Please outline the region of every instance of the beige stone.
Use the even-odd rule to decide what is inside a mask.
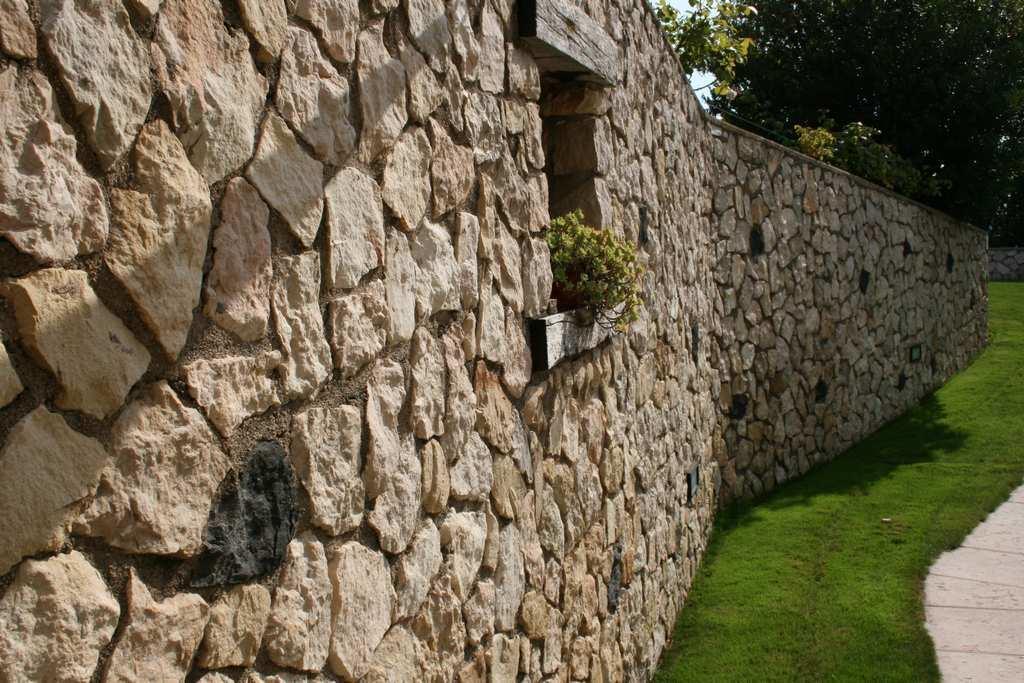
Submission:
[[[450,470],[452,497],[458,500],[482,501],[487,499],[493,482],[492,461],[491,453],[487,446],[476,432],[472,432],[465,443],[465,447]]]
[[[430,654],[423,643],[404,625],[396,624],[387,633],[375,651],[371,665],[364,679],[368,683],[400,683],[431,680],[429,664]]]
[[[164,0],[157,22],[153,46],[153,62],[158,82],[170,103],[174,126],[193,164],[209,183],[217,182],[243,165],[252,155],[256,128],[266,99],[267,80],[256,70],[249,52],[249,42],[243,33],[227,31],[220,4],[197,0]]]
[[[0,454],[0,486],[6,492],[0,501],[0,513],[5,519],[18,521],[5,525],[0,532],[0,572],[5,572],[26,556],[40,552],[58,550],[66,540],[66,532],[74,516],[76,504],[94,491],[109,457],[101,443],[75,431],[67,425],[62,417],[40,406],[23,418],[11,428]]]
[[[257,54],[258,59],[263,62],[271,62],[276,60],[279,56],[286,39],[286,33],[288,29],[286,4],[284,0],[239,0],[239,8],[243,26],[255,41],[258,47]]]
[[[367,673],[375,650],[391,626],[396,598],[387,561],[382,554],[369,549],[357,542],[351,541],[332,549],[329,571],[333,588],[331,645],[328,663],[334,673],[350,681],[357,680]]]
[[[444,362],[439,343],[427,329],[419,326],[414,333],[410,347],[409,358],[411,378],[411,415],[414,435],[419,438],[427,439],[444,434],[445,392]]]
[[[476,428],[487,442],[503,453],[512,453],[514,444],[513,430],[516,424],[515,410],[505,393],[498,377],[481,362],[477,362],[474,387],[477,398],[477,419]]]
[[[501,376],[503,386],[514,399],[520,399],[532,376],[532,355],[527,343],[523,321],[517,316],[509,314],[506,318],[506,349],[507,357],[503,365],[503,370]]]
[[[202,176],[192,167],[181,144],[162,121],[156,120],[143,128],[133,154],[136,190],[114,190],[111,195],[113,216],[120,229],[113,232],[105,255],[106,265],[125,288],[168,358],[175,359],[185,344],[200,297],[204,264],[210,230],[212,209],[208,190]]]
[[[443,64],[451,39],[446,11],[445,0],[405,0],[405,6],[409,21],[409,27],[410,37],[413,42],[423,53],[427,55],[433,68],[438,69]]]
[[[32,59],[36,58],[36,40],[35,31],[30,18],[26,0],[0,0],[0,15],[3,19],[0,23],[0,49],[7,54],[17,58]]]
[[[207,668],[221,668],[231,666],[252,666],[260,649],[271,605],[270,592],[264,587],[257,584],[235,586],[214,602],[210,609],[210,617],[197,661],[200,666]]]
[[[425,520],[420,525],[407,550],[399,559],[395,566],[395,586],[397,598],[395,621],[416,615],[427,596],[428,591],[441,566],[442,560],[440,545],[440,536],[436,527],[431,520]]]
[[[330,314],[332,334],[331,344],[334,354],[334,364],[344,379],[353,378],[385,349],[390,319],[384,282],[374,280],[358,290],[332,300],[330,304]]]
[[[24,387],[15,369],[12,364],[6,348],[0,340],[0,408],[4,407],[10,403],[23,391]]]
[[[199,550],[212,501],[229,467],[229,460],[220,448],[216,437],[199,412],[184,405],[164,380],[150,386],[124,410],[112,428],[111,445],[114,460],[103,473],[95,499],[76,524],[76,532],[104,538],[112,546],[134,553],[190,556]]]
[[[550,261],[550,250],[546,240],[542,239],[530,239],[523,244],[522,261],[523,307],[524,317],[536,317],[546,314],[548,302],[551,297],[553,278]]]
[[[454,667],[464,659],[466,636],[461,610],[461,603],[449,584],[447,575],[443,574],[434,583],[428,595],[427,601],[420,613],[411,622],[413,632],[425,643],[435,660],[436,676],[443,680],[449,680],[453,677]]]
[[[550,625],[550,608],[544,596],[539,591],[530,591],[524,595],[520,615],[524,630],[529,638],[536,640],[543,639]]]
[[[292,420],[291,455],[297,473],[309,495],[313,523],[335,536],[357,528],[362,521],[365,495],[363,482],[361,477],[362,459],[360,452],[362,437],[362,415],[358,408],[348,405],[310,407],[296,414]]]
[[[528,51],[509,43],[507,51],[509,83],[510,91],[527,99],[535,101],[540,98],[541,92],[540,74],[535,59]]]
[[[357,35],[360,23],[360,16],[358,0],[295,0],[295,14],[311,23],[321,36],[330,56],[340,62],[350,62],[355,59]]]
[[[467,630],[467,635],[472,643],[479,644],[494,634],[494,614],[495,592],[493,581],[487,580],[480,580],[477,585],[471,597],[464,603],[463,612]]]
[[[148,588],[138,577],[136,571],[132,568],[127,591],[128,603],[124,629],[110,658],[105,680],[111,683],[134,683],[141,680],[183,680],[190,668],[193,657],[203,638],[204,631],[209,618],[209,606],[199,595],[180,593],[162,601],[154,600]]]
[[[246,176],[257,188],[265,200],[283,216],[291,231],[304,247],[309,248],[318,234],[324,208],[323,193],[323,165],[304,151],[287,125],[277,114],[271,113],[264,120],[255,157],[246,169]]]
[[[108,233],[108,216],[100,185],[87,174],[77,160],[77,142],[58,116],[53,91],[43,74],[33,70],[19,76],[17,68],[9,67],[0,72],[0,219],[0,233],[18,249],[42,263],[58,262],[98,250],[106,241]],[[0,20],[0,33],[14,25]]]
[[[367,273],[383,265],[385,245],[383,210],[380,190],[374,180],[355,168],[345,168],[338,172],[327,185],[325,191],[327,215],[328,242],[327,255],[328,283],[332,288],[349,289],[356,287]]]
[[[441,226],[425,220],[418,231],[409,240],[411,254],[417,266],[416,289],[416,314],[418,320],[426,319],[441,311],[458,310],[460,294],[458,281],[459,269],[448,232]]]
[[[198,359],[182,367],[191,396],[202,408],[221,434],[228,438],[247,417],[261,414],[272,407],[280,404],[279,391],[270,374],[281,364],[281,353],[273,350],[254,357],[233,356],[214,359]]]
[[[514,629],[525,590],[525,576],[521,533],[514,523],[501,528],[498,544],[498,559],[494,577],[496,593],[495,606],[495,628],[499,631],[508,631]]]
[[[90,144],[105,168],[109,168],[130,148],[149,110],[151,94],[149,59],[145,41],[134,32],[122,3],[115,0],[90,0],[83,2],[68,0],[53,0],[40,4],[40,28],[50,53],[55,59],[61,79],[71,97],[75,112]]]
[[[478,265],[479,221],[475,215],[460,211],[456,216],[455,223],[455,254],[459,269],[459,286],[461,302],[464,309],[475,309],[479,301],[480,286]]]
[[[447,562],[447,570],[450,574],[452,589],[461,600],[468,599],[481,565],[486,539],[486,521],[483,512],[451,512],[445,518],[440,529],[440,538],[442,544],[449,554]]]
[[[518,679],[520,661],[519,660],[520,650],[517,637],[496,634],[493,639],[490,647],[489,670],[489,683],[513,683]]]
[[[491,271],[492,265],[486,264],[484,268],[480,273],[479,294],[480,298],[478,324],[476,332],[478,352],[484,358],[498,364],[503,363],[506,359],[505,327],[506,323],[505,310],[501,297],[494,283],[494,278]]]
[[[326,554],[322,544],[308,532],[291,541],[288,546],[273,601],[264,639],[269,658],[278,665],[305,671],[320,671],[326,663],[330,641],[331,627],[331,601],[332,591]]]
[[[400,429],[400,416],[406,395],[404,374],[401,366],[393,362],[383,362],[376,367],[369,380],[367,390],[366,422],[369,436],[368,457],[364,478],[368,497],[374,501],[374,506],[368,517],[369,524],[377,533],[382,548],[389,553],[400,553],[405,549],[414,534],[421,501],[421,467],[412,436]]]
[[[276,331],[285,353],[284,362],[279,368],[287,398],[305,397],[313,393],[331,375],[331,353],[325,335],[319,298],[320,292],[320,260],[317,253],[310,251],[297,256],[279,258],[277,265],[278,272],[272,295],[272,303]]]
[[[213,266],[206,280],[206,300],[205,313],[214,323],[245,341],[256,341],[266,336],[270,312],[270,285],[273,274],[271,259],[271,241],[268,228],[269,210],[254,187],[243,178],[237,177],[229,181],[220,205],[221,219],[213,234]]]
[[[78,550],[44,560],[26,560],[19,568],[0,602],[0,678],[6,681],[65,681],[71,683],[86,683],[91,680],[101,652],[113,636],[120,614],[120,607],[99,573]]]
[[[462,345],[465,337],[472,339],[473,333],[466,334],[458,328],[452,326],[445,334],[442,341],[447,379],[446,407],[444,445],[450,462],[454,460],[463,450],[473,431],[476,417],[476,399],[466,366],[467,352]],[[467,355],[474,355],[470,349]]]
[[[477,65],[479,57],[479,47],[474,30],[467,0],[451,0],[447,5],[452,42],[454,52],[461,69],[463,78],[467,81],[475,81]]]
[[[312,147],[317,158],[329,164],[339,165],[345,161],[355,148],[356,134],[351,122],[351,111],[349,85],[329,61],[322,56],[315,37],[308,31],[295,27],[289,27],[287,35],[287,46],[282,58],[276,96],[277,109],[302,139]]]
[[[408,239],[400,232],[390,231],[386,243],[385,268],[385,286],[389,315],[388,339],[391,344],[407,342],[411,339],[416,323],[416,300],[418,269],[410,251]]]
[[[454,209],[461,208],[468,198],[473,187],[475,178],[475,168],[473,150],[454,143],[441,125],[432,122],[431,133],[433,144],[433,157],[431,163],[431,170],[433,194],[433,216],[439,217]]]
[[[479,37],[479,61],[477,72],[481,88],[488,93],[503,93],[505,82],[505,41],[504,34],[500,19],[492,7],[490,3],[484,3],[481,15],[481,29]]]
[[[383,21],[370,26],[360,33],[358,41],[359,56],[357,70],[363,126],[361,133],[362,156],[368,161],[375,159],[385,150],[389,148],[402,131],[408,118],[406,106],[406,75],[402,63],[391,56],[383,42]]]
[[[503,518],[514,519],[519,502],[526,492],[526,484],[514,461],[508,455],[501,455],[493,460],[493,484],[491,490],[491,498],[494,511]]]
[[[128,5],[133,12],[143,19],[147,20],[152,18],[157,14],[162,3],[162,0],[128,0]]]
[[[129,390],[148,368],[150,355],[123,323],[99,300],[89,284],[86,273],[78,270],[44,269],[7,283],[5,295],[12,307],[22,341],[33,357],[56,377],[59,389],[56,400],[57,407],[69,410],[78,410],[98,419],[108,416],[121,406]]]
[[[437,440],[430,440],[422,449],[420,455],[422,463],[422,477],[423,507],[429,513],[435,514],[443,512],[447,507],[448,500],[450,493],[450,480],[448,466],[444,450]]]
[[[404,132],[398,139],[384,169],[382,194],[384,202],[397,217],[401,228],[408,232],[415,231],[426,214],[430,200],[431,192],[429,167],[432,153],[429,140],[422,128],[417,127]]]

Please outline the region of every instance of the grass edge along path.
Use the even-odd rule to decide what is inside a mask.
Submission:
[[[918,405],[830,463],[782,487],[755,504],[742,504],[720,512],[709,548],[678,621],[673,641],[655,675],[655,681],[939,681],[933,645],[924,627],[923,582],[935,557],[954,547],[1024,480],[1024,283],[990,283],[990,344],[972,365]]]

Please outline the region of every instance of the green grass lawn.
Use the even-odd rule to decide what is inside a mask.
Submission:
[[[924,626],[923,581],[932,562],[941,552],[953,548],[1024,479],[1024,283],[990,284],[990,346],[973,364],[919,406],[832,462],[781,488],[757,504],[735,507],[720,514],[709,548],[656,679],[660,681],[917,681],[940,680],[933,648]]]

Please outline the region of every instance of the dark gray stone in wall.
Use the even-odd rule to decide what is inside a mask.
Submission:
[[[276,569],[283,559],[288,544],[295,535],[298,516],[295,475],[282,447],[275,442],[262,442],[257,444],[239,475],[237,486],[231,484],[211,511],[207,527],[204,548],[191,584],[198,587],[237,583],[266,574]]]

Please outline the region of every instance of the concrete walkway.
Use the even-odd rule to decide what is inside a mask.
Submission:
[[[931,568],[925,584],[926,625],[935,645],[941,672],[946,683],[965,681],[992,683],[1024,681],[1024,485],[967,537],[960,548],[943,554]]]

